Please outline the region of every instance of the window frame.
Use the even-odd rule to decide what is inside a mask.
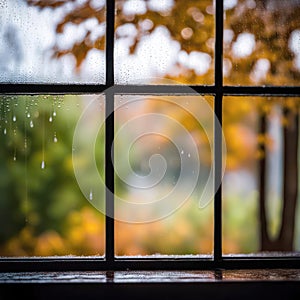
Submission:
[[[109,217],[114,210],[114,180],[113,156],[109,155],[114,137],[114,114],[110,114],[114,107],[114,95],[172,95],[201,94],[214,96],[214,123],[218,121],[221,127],[214,126],[214,151],[215,163],[214,182],[221,182],[222,174],[222,144],[221,139],[222,121],[222,108],[223,96],[300,96],[300,87],[288,86],[223,86],[223,44],[224,12],[223,1],[215,0],[215,80],[214,85],[207,86],[195,85],[184,85],[180,86],[162,85],[158,86],[148,85],[114,85],[114,37],[115,15],[115,1],[106,0],[106,84],[17,84],[13,83],[5,84],[0,84],[0,95],[9,95],[62,94],[104,94],[106,106],[105,137],[105,178],[106,186],[113,193],[105,195],[106,211],[105,224],[105,257],[67,258],[63,257],[27,258],[0,258],[0,272],[33,271],[76,271],[117,270],[193,270],[226,269],[280,268],[300,268],[300,257],[290,256],[272,256],[268,257],[256,256],[227,256],[222,254],[222,183],[214,196],[214,250],[211,258],[203,258],[199,257],[189,258],[180,257],[176,258],[138,258],[134,257],[128,258],[115,257],[114,224],[114,219]]]

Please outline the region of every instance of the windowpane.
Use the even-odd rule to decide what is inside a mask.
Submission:
[[[215,12],[213,0],[191,1],[178,1],[168,0],[164,1],[126,0],[117,0],[116,5],[117,10],[115,40],[115,66],[116,84],[131,84],[135,82],[142,84],[161,84],[160,79],[166,77],[174,80],[173,84],[213,84],[214,70],[214,32]]]
[[[90,129],[98,119],[104,120],[104,100],[102,96],[89,95],[82,96],[0,96],[0,138],[1,142],[0,159],[0,256],[41,256],[64,255],[104,255],[104,216],[97,210],[99,202],[104,202],[104,189],[99,190],[99,180],[93,173],[89,172],[92,158],[87,156],[84,150],[87,143],[91,143],[90,139],[94,138],[96,159],[99,173],[103,175],[104,145],[104,134],[102,129],[96,137],[90,136],[90,131],[84,130],[87,125]],[[85,175],[85,182],[80,181],[80,172]],[[88,125],[83,113],[89,112]]]
[[[225,12],[224,45],[224,83],[230,85],[275,85],[295,86],[300,84],[300,48],[299,44],[300,34],[300,4],[298,0],[282,1],[243,0],[235,1],[228,1],[224,1],[226,13]]]
[[[105,43],[105,1],[47,1],[25,0],[21,1],[11,0],[1,1],[0,32],[0,82],[7,83],[104,83],[105,57],[104,53]]]
[[[115,229],[116,255],[155,255],[211,254],[213,245],[213,163],[213,97],[207,96],[157,96],[118,96],[115,100],[115,140],[114,144],[116,180],[115,185],[115,214],[116,218]]]
[[[223,182],[223,253],[257,253],[283,251],[289,253],[300,251],[300,219],[299,186],[298,175],[299,171],[298,152],[299,128],[299,109],[300,97],[228,97],[224,98],[223,115],[224,132],[226,140],[227,152],[226,170]]]

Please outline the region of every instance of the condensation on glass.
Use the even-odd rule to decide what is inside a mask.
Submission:
[[[298,172],[299,111],[300,97],[241,97],[225,96],[223,103],[223,129],[226,141],[227,151],[226,170],[223,182],[223,254],[250,254],[275,255],[282,251],[286,256],[300,251],[300,210]],[[262,224],[266,223],[266,229]]]
[[[9,0],[0,2],[0,83],[105,83],[105,1],[40,1],[26,0],[20,1]]]
[[[0,208],[0,256],[4,257],[19,256],[25,257],[29,256],[96,255],[104,255],[104,216],[97,209],[97,201],[104,201],[104,188],[99,193],[99,185],[98,178],[87,172],[93,158],[83,154],[82,148],[88,143],[94,142],[95,161],[98,167],[99,174],[103,177],[104,169],[104,131],[100,127],[98,135],[91,138],[89,130],[82,131],[85,127],[89,128],[100,119],[104,120],[104,96],[87,95],[77,96],[72,95],[60,96],[8,96],[2,95],[0,99]],[[80,165],[81,171],[85,176],[86,182],[79,187],[73,168],[74,162]],[[80,116],[92,105],[94,111],[89,110],[89,117],[84,119]],[[77,131],[76,144],[73,138]],[[79,119],[81,126],[78,130]],[[85,190],[81,188],[84,184]]]
[[[161,78],[167,77],[174,80],[173,84],[200,84],[209,85],[214,83],[214,45],[215,9],[213,0],[195,1],[191,2],[170,0],[160,1],[129,0],[129,1],[117,0],[116,5],[117,12],[116,19],[115,44],[115,83],[120,84],[162,84]]]
[[[211,255],[213,247],[213,197],[206,197],[213,189],[213,111],[213,97],[209,96],[120,96],[115,97],[115,139],[114,143],[115,159],[115,242],[116,256],[149,255]]]
[[[300,3],[298,0],[282,1],[243,0],[233,1],[228,0],[224,2],[225,15],[224,24],[224,58],[223,62],[224,76],[224,83],[228,85],[253,85],[296,86],[300,84],[300,21],[299,17],[300,11]]]

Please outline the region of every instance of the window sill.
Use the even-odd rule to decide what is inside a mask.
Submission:
[[[25,295],[33,299],[52,299],[63,298],[78,299],[101,298],[105,295],[109,295],[111,299],[179,299],[195,298],[208,299],[216,298],[221,299],[251,299],[255,298],[264,299],[268,298],[277,299],[298,299],[300,292],[300,269],[254,269],[252,270],[227,270],[205,271],[144,271],[70,272],[33,272],[11,273],[0,273],[0,299],[9,298],[20,295]]]

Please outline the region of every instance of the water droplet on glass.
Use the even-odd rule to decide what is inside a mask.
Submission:
[[[27,113],[27,118],[30,118],[30,113]]]
[[[41,163],[41,169],[45,169],[45,162],[43,160]]]
[[[58,139],[57,138],[56,133],[54,133],[54,138],[53,139],[54,143],[57,143]]]
[[[30,127],[33,128],[34,126],[32,119],[30,122]]]
[[[184,150],[183,151],[182,149],[181,154],[184,154]]]
[[[56,112],[54,110],[53,114],[54,118],[56,116]]]
[[[3,132],[4,134],[5,136],[7,132],[6,128],[5,127]]]
[[[52,120],[52,116],[49,117],[49,122],[52,122],[53,118]]]
[[[13,122],[16,122],[16,116],[13,116]]]
[[[93,194],[91,189],[89,196],[89,200],[93,200]]]
[[[189,152],[188,155],[189,159],[191,156],[191,154]]]

